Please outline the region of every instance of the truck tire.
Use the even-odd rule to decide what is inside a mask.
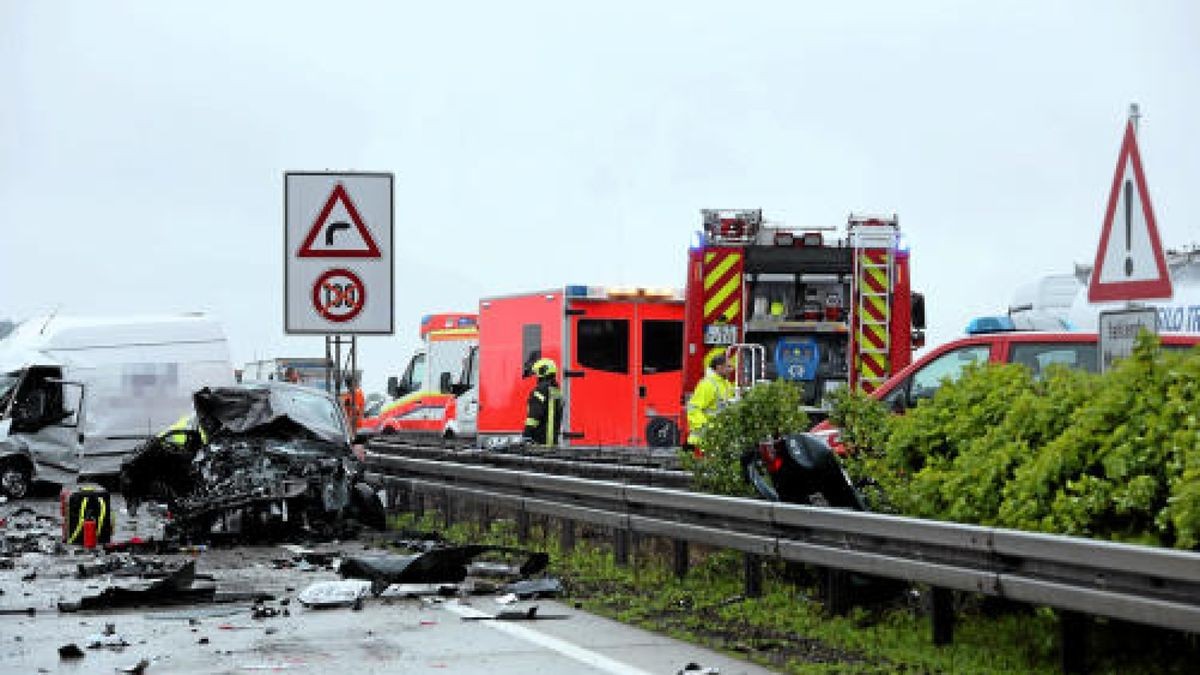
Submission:
[[[679,442],[679,432],[678,425],[671,419],[660,417],[655,417],[648,422],[645,432],[647,445],[654,448],[667,448],[676,446]]]
[[[31,485],[31,478],[32,472],[25,462],[19,459],[0,460],[0,492],[11,499],[22,499],[28,495]]]

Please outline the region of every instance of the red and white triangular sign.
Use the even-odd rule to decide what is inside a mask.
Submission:
[[[1112,187],[1088,291],[1089,302],[1170,298],[1174,293],[1150,200],[1133,126],[1131,120],[1127,125]]]
[[[380,251],[343,184],[339,182],[335,186],[324,206],[314,222],[297,253],[297,257],[364,258],[381,258]]]

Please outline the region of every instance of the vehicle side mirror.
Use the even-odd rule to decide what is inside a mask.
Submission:
[[[919,330],[926,329],[925,299],[922,293],[913,292],[910,296],[911,298],[911,319],[912,327]]]
[[[450,373],[444,370],[440,375],[439,384],[439,389],[441,393],[446,394],[452,393],[452,377]]]
[[[401,396],[399,382],[399,378],[395,376],[390,376],[387,381],[387,391],[389,395],[394,398],[397,398]]]

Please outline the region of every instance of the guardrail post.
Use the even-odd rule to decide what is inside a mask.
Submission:
[[[516,516],[516,525],[518,542],[522,544],[527,544],[530,537],[530,516],[522,504],[518,509]]]
[[[826,568],[822,575],[822,592],[826,611],[833,616],[845,616],[849,611],[851,603],[849,596],[849,576],[847,572],[838,569]]]
[[[614,529],[614,555],[615,563],[619,566],[628,566],[629,562],[630,535],[629,531],[621,528]]]
[[[1088,636],[1088,618],[1077,612],[1064,610],[1059,612],[1061,661],[1061,666],[1064,673],[1087,673],[1086,665],[1088,652],[1087,646]]]
[[[762,560],[759,555],[751,553],[744,553],[744,572],[745,576],[744,591],[744,595],[749,598],[757,598],[762,596],[763,590]]]
[[[442,496],[443,500],[443,518],[444,526],[448,528],[454,525],[454,500],[448,492],[443,492]]]
[[[951,590],[934,586],[932,590],[932,620],[933,644],[939,646],[948,645],[952,643],[955,623],[955,617],[953,605],[953,594]]]
[[[424,517],[425,507],[425,494],[414,488],[410,496],[410,503],[411,511],[418,520]]]
[[[569,519],[561,519],[561,527],[560,550],[564,553],[568,553],[574,550],[575,546],[576,529],[575,522]]]
[[[673,548],[673,570],[676,577],[680,579],[685,578],[689,569],[690,555],[688,542],[684,540],[672,540]]]
[[[393,510],[399,512],[408,512],[410,509],[410,490],[407,485],[399,481],[394,480],[389,482],[389,490],[391,493],[392,504],[391,505]]]
[[[490,531],[491,523],[491,515],[489,507],[486,501],[479,501],[477,505],[478,521],[481,532],[486,533]]]

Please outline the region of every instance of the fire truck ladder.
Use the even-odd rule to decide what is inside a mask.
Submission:
[[[852,381],[860,390],[869,393],[885,381],[890,374],[890,347],[892,308],[891,304],[895,281],[895,253],[898,243],[898,229],[895,218],[864,218],[851,216],[848,227],[850,243],[854,249],[853,260],[852,296],[854,301],[855,326],[852,334],[854,367]]]

